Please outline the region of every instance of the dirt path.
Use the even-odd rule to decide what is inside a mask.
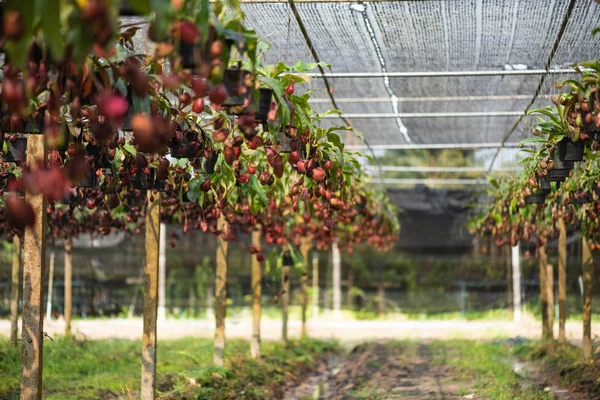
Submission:
[[[446,366],[432,364],[431,351],[426,344],[400,346],[396,343],[377,342],[365,344],[358,346],[336,367],[332,370],[330,375],[320,382],[320,386],[314,385],[312,391],[306,389],[306,385],[288,393],[286,400],[294,400],[311,398],[328,399],[354,399],[358,398],[379,399],[453,399],[462,398],[457,393],[465,387],[452,379]],[[319,393],[315,394],[315,387]]]

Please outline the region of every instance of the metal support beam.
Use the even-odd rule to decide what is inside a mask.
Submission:
[[[333,273],[333,310],[335,318],[341,318],[341,256],[337,240],[332,243],[331,248],[332,259]]]
[[[323,74],[317,73],[301,74],[304,76],[316,77],[337,78],[420,78],[445,77],[474,77],[479,76],[483,77],[494,76],[513,76],[534,75],[561,74],[577,73],[571,67],[564,69],[539,69],[529,70],[525,69],[521,70],[505,70],[465,71],[425,71],[403,72],[332,72]]]
[[[460,149],[464,150],[477,149],[492,149],[501,147],[503,143],[497,142],[492,142],[488,143],[439,143],[417,144],[392,144],[370,145],[370,148],[374,150],[417,150],[422,149],[433,150],[438,149],[442,150],[447,149]],[[351,151],[357,150],[362,151],[366,150],[366,146],[359,145],[357,146],[346,146],[345,149]],[[514,148],[521,147],[518,142],[504,143],[504,147],[510,147]]]
[[[379,166],[367,165],[366,169],[370,172],[386,171],[393,172],[487,172],[489,168],[483,167],[438,167],[416,166]],[[513,172],[519,169],[515,166],[513,167],[502,167],[496,168],[492,171],[499,172]]]
[[[416,179],[410,178],[402,179],[385,178],[383,179],[378,179],[370,182],[374,184],[399,185],[487,185],[490,183],[485,179]]]
[[[453,112],[431,113],[355,113],[335,114],[331,114],[323,116],[324,119],[335,119],[343,117],[350,119],[385,119],[408,118],[414,119],[427,118],[470,118],[493,117],[522,116],[525,113],[522,111],[501,111],[497,112]]]
[[[532,95],[483,95],[479,96],[430,96],[408,97],[398,97],[394,100],[401,103],[430,102],[481,101],[487,101],[492,100],[497,101],[520,100],[529,100]],[[357,98],[336,98],[336,103],[391,103],[392,100],[388,97],[361,97]],[[315,98],[309,99],[309,103],[320,104],[326,104],[332,101],[328,98]],[[543,98],[548,99],[552,96],[547,95],[538,96],[538,98]]]

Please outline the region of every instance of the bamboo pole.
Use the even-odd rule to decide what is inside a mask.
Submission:
[[[223,232],[217,239],[216,267],[215,280],[215,321],[216,327],[215,332],[213,361],[216,366],[224,366],[225,338],[226,300],[227,300],[227,261],[228,243],[221,237],[227,233],[228,227],[224,215],[221,215],[218,221],[218,230]]]
[[[593,264],[593,259],[588,240],[584,238],[582,240],[582,251],[583,271],[582,270],[583,279],[583,355],[586,360],[592,359],[592,345],[591,330],[592,308],[592,286]]]
[[[554,297],[554,276],[553,267],[551,264],[547,264],[546,268],[547,298],[547,328],[549,339],[553,339],[554,337],[553,329],[554,327],[555,302]]]
[[[43,281],[45,270],[46,233],[47,225],[47,203],[42,194],[32,194],[28,193],[26,199],[32,207],[35,215],[35,221],[33,225],[25,228],[24,238],[23,299],[22,354],[21,399],[42,399],[43,351]],[[27,151],[26,162],[29,167],[34,168],[46,158],[47,150],[44,135],[27,135]]]
[[[160,193],[152,193],[152,191],[147,191],[148,203],[146,211],[145,251],[144,278],[143,315],[142,371],[141,374],[141,396],[142,400],[151,400],[155,399],[156,383],[157,325],[158,291],[158,275],[159,253],[160,227],[160,205],[161,197]]]
[[[559,225],[558,254],[559,258],[558,267],[558,294],[559,316],[559,331],[558,338],[560,342],[565,342],[566,338],[565,326],[566,322],[566,302],[567,258],[566,229],[564,221],[561,217],[558,221]]]
[[[303,239],[301,246],[301,252],[303,259],[301,274],[301,318],[302,322],[301,329],[301,336],[305,337],[307,333],[307,329],[306,324],[307,318],[308,296],[307,292],[308,284],[308,275],[307,270],[309,255],[312,245],[311,238],[307,238],[309,237]]]
[[[289,252],[286,251],[283,256],[282,275],[281,273],[282,287],[281,303],[282,311],[282,339],[286,344],[288,341],[288,313],[290,297],[290,270],[293,263],[290,256]]]
[[[49,270],[49,279],[47,299],[46,310],[46,317],[49,321],[51,318],[52,308],[53,286],[54,269],[55,259],[55,253],[53,250],[50,255]]]
[[[261,354],[261,335],[260,331],[261,315],[261,298],[262,294],[261,275],[262,275],[260,262],[255,254],[252,258],[251,274],[252,296],[252,314],[253,326],[251,342],[251,354],[252,358],[260,358]],[[259,225],[252,233],[252,244],[256,250],[261,250],[261,229]]]
[[[319,315],[319,261],[318,252],[314,251],[312,259],[312,298],[313,316],[313,320],[317,320]]]
[[[548,303],[547,280],[547,262],[546,245],[538,247],[539,255],[539,271],[541,312],[542,316],[542,339],[549,339],[551,334],[548,329]]]
[[[65,239],[64,250],[64,303],[65,333],[67,337],[71,336],[72,305],[72,239],[70,235]]]
[[[16,347],[18,343],[18,322],[19,300],[20,288],[21,266],[21,241],[18,235],[15,235],[13,241],[12,275],[11,284],[11,341]]]

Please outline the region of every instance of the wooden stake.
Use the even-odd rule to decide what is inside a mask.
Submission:
[[[547,298],[547,326],[548,338],[553,340],[554,336],[553,334],[554,322],[555,307],[554,294],[554,276],[553,267],[551,264],[547,264],[546,268]]]
[[[19,299],[20,288],[21,266],[21,241],[19,236],[15,235],[13,241],[12,275],[11,286],[11,336],[10,340],[16,347],[18,343],[18,321]]]
[[[539,246],[539,271],[541,311],[542,315],[542,339],[549,339],[548,322],[548,307],[547,284],[547,261],[546,246]]]
[[[35,215],[34,225],[25,229],[24,240],[23,296],[22,358],[21,399],[42,399],[43,347],[43,280],[45,272],[46,231],[47,227],[47,204],[42,194],[31,194],[27,193],[26,199],[32,207]],[[32,168],[44,161],[47,152],[44,135],[27,135],[27,165]]]
[[[564,221],[561,217],[558,221],[559,225],[558,254],[559,261],[558,264],[558,294],[559,316],[559,333],[558,338],[560,342],[564,342],[566,338],[565,326],[566,322],[566,301],[567,259],[566,229]]]
[[[66,337],[71,337],[72,303],[72,239],[70,235],[65,239],[64,250],[64,316],[66,325],[65,330]]]
[[[584,358],[588,360],[592,359],[592,344],[591,331],[592,309],[592,283],[593,263],[593,259],[589,244],[586,238],[582,238],[582,258],[583,264],[582,266],[583,284],[583,354]]]
[[[281,277],[282,281],[282,290],[283,294],[280,298],[282,310],[282,339],[286,344],[288,341],[288,313],[290,297],[290,270],[293,263],[289,254],[287,251],[284,255],[283,260],[282,273]]]
[[[307,332],[306,324],[307,316],[308,296],[307,291],[308,281],[307,268],[309,257],[309,252],[312,247],[312,243],[310,238],[306,238],[302,241],[301,248],[301,252],[303,259],[301,274],[301,316],[302,320],[301,331],[301,335],[302,337],[306,336]]]
[[[262,294],[261,277],[261,263],[257,260],[257,255],[253,255],[252,259],[251,274],[252,298],[252,316],[253,326],[251,342],[251,354],[252,358],[260,358],[261,352],[261,335],[260,331],[261,315],[261,298]],[[252,233],[252,244],[254,248],[260,250],[261,248],[261,230],[260,226],[258,226]]]
[[[141,384],[141,396],[142,400],[154,400],[156,387],[156,365],[157,343],[157,318],[158,296],[158,275],[159,253],[160,227],[160,193],[152,193],[152,191],[148,191],[148,203],[146,211],[146,219],[145,246],[146,256],[144,270],[143,326],[142,361]]]
[[[314,251],[312,259],[312,296],[313,316],[313,320],[317,320],[319,312],[319,261],[318,252]]]
[[[217,242],[216,266],[215,281],[215,321],[216,325],[214,341],[214,348],[213,361],[216,366],[224,366],[225,338],[226,300],[227,300],[227,261],[228,243],[219,235]],[[226,234],[228,229],[228,225],[223,214],[218,221],[218,230]]]

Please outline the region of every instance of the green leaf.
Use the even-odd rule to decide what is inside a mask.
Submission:
[[[325,68],[331,69],[331,65],[327,63],[323,62],[315,63],[307,63],[303,61],[299,60],[291,69],[295,72],[305,72],[310,71],[320,66],[323,67],[327,67]]]
[[[327,137],[328,141],[332,143],[336,146],[341,150],[345,149],[344,148],[344,144],[341,141],[340,137],[336,134],[332,133],[327,133]]]
[[[132,156],[136,156],[137,155],[137,151],[135,148],[135,147],[128,143],[126,143],[126,144],[122,146],[124,150],[131,154]]]
[[[60,8],[61,0],[44,0],[42,3],[42,13],[43,17],[41,20],[45,40],[53,56],[59,60],[63,58],[65,47],[65,41],[61,32],[60,19]]]
[[[150,6],[150,1],[148,0],[127,0],[128,4],[132,7],[131,8],[141,15],[146,15],[152,12],[152,10]]]
[[[593,29],[592,32],[592,36],[595,37],[595,36],[599,31],[600,33],[600,27],[597,27]]]

